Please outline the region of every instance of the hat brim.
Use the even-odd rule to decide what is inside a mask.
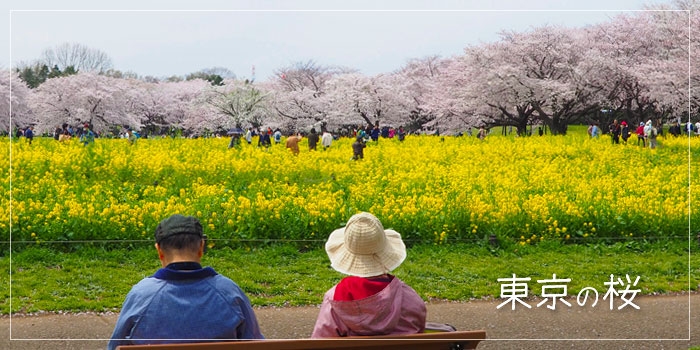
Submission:
[[[375,254],[365,255],[355,254],[349,251],[345,245],[344,240],[345,228],[340,228],[331,233],[325,247],[330,260],[332,268],[341,273],[348,275],[360,277],[367,277],[378,276],[389,272],[397,268],[406,259],[406,248],[398,232],[391,230],[385,230],[386,242],[385,248]]]

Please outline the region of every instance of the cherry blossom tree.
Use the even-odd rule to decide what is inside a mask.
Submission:
[[[255,83],[237,80],[225,80],[223,86],[212,86],[204,90],[193,107],[189,112],[184,124],[186,127],[199,130],[214,130],[222,128],[244,127],[251,126],[256,128],[262,126],[269,113],[267,102],[269,93],[259,88]]]
[[[336,75],[349,73],[354,71],[346,68],[320,65],[313,61],[298,62],[286,67],[276,70],[268,88],[271,92],[271,98],[270,105],[281,119],[275,121],[290,128],[307,127],[318,124],[325,124],[329,122],[329,112],[330,106],[327,98],[328,82]]]
[[[524,132],[533,115],[534,109],[529,92],[516,79],[517,75],[521,73],[519,67],[505,61],[506,56],[500,44],[488,44],[465,48],[465,55],[456,57],[450,61],[439,81],[432,92],[428,105],[438,116],[437,121],[454,129],[473,127],[505,125],[515,126],[520,134]]]
[[[432,103],[437,102],[446,97],[442,88],[439,84],[440,80],[453,61],[441,58],[440,56],[434,55],[415,59],[411,59],[401,68],[395,73],[398,78],[407,80],[403,85],[405,85],[408,93],[413,100],[414,108],[408,115],[404,123],[411,129],[417,129],[434,121],[436,123],[440,121],[436,119],[438,116],[432,108]]]
[[[34,113],[38,131],[48,131],[64,123],[74,124],[90,123],[96,131],[105,131],[114,127],[125,126],[140,128],[141,124],[139,117],[128,109],[129,101],[127,95],[130,85],[127,80],[108,77],[91,73],[82,73],[74,75],[50,79],[36,89],[30,99],[30,105]]]
[[[639,80],[648,87],[646,94],[647,98],[658,101],[658,109],[674,117],[681,115],[687,116],[690,101],[690,113],[697,114],[700,103],[700,95],[697,90],[700,85],[700,45],[698,45],[698,35],[700,35],[700,2],[694,1],[679,0],[674,2],[674,8],[681,11],[673,11],[667,6],[659,6],[649,8],[656,11],[646,13],[640,17],[644,18],[649,30],[653,30],[654,38],[654,50],[641,57],[646,58],[637,67],[635,71]]]
[[[659,50],[661,43],[649,15],[642,13],[634,16],[624,15],[617,16],[612,20],[586,29],[588,42],[590,48],[588,56],[582,64],[592,68],[587,78],[594,81],[603,87],[598,97],[600,106],[613,112],[609,119],[605,119],[598,114],[594,119],[606,125],[612,122],[611,118],[620,118],[629,122],[637,123],[654,117],[657,113],[658,104],[656,98],[650,94],[650,81],[646,80],[639,72],[642,67],[650,67]]]
[[[373,125],[377,123],[394,126],[402,125],[407,119],[408,114],[415,109],[415,103],[408,91],[409,81],[394,74],[368,77],[357,73],[337,75],[329,81],[328,104],[332,108],[329,112],[329,124],[336,128],[345,125],[363,123]]]
[[[182,127],[187,115],[192,111],[192,106],[203,93],[212,85],[203,79],[195,79],[186,81],[172,82],[163,82],[153,83],[135,80],[128,81],[131,86],[127,93],[129,113],[136,115],[144,126],[154,132],[156,128],[169,127]]]
[[[31,91],[23,81],[19,78],[17,73],[6,70],[0,70],[0,130],[10,132],[13,127],[26,127],[32,122],[32,115],[31,110],[28,105],[28,101]]]

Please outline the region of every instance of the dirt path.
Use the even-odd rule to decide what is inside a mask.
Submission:
[[[672,296],[639,297],[635,300],[641,309],[609,310],[609,305],[600,299],[595,308],[578,306],[574,300],[569,300],[572,308],[557,306],[557,311],[536,307],[537,301],[530,301],[533,309],[517,308],[514,312],[508,307],[496,310],[497,301],[479,301],[464,303],[432,303],[428,305],[428,317],[430,321],[449,323],[461,330],[474,329],[485,329],[489,339],[522,338],[588,338],[592,339],[633,338],[655,339],[660,338],[675,338],[684,339],[688,338],[689,305],[691,309],[691,341],[545,341],[489,340],[480,344],[479,349],[686,349],[692,345],[700,346],[700,294],[692,294],[689,299],[688,295]],[[118,315],[79,314],[72,315],[18,316],[12,318],[12,338],[53,338],[57,339],[76,338],[84,339],[109,338]],[[299,307],[295,308],[265,308],[256,310],[263,333],[268,338],[300,338],[310,336],[318,311],[318,307]],[[0,318],[0,330],[2,334],[0,349],[105,349],[106,340],[74,341],[49,341],[9,340],[10,318]]]

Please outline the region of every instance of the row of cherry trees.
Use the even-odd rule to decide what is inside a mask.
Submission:
[[[0,71],[0,129],[7,130],[15,126],[35,125],[41,133],[64,123],[89,123],[100,132],[119,126],[142,128],[174,127],[196,131],[228,129],[232,127],[267,126],[294,129],[323,125],[331,129],[360,124],[424,127],[452,130],[483,126],[512,126],[522,133],[531,124],[545,124],[556,134],[566,133],[567,125],[582,122],[608,123],[598,111],[604,109],[631,123],[653,118],[694,117],[699,110],[700,47],[695,39],[700,35],[700,18],[697,1],[678,1],[675,6],[682,11],[652,11],[617,16],[604,23],[580,28],[545,26],[522,32],[504,32],[496,42],[468,46],[462,55],[446,58],[434,56],[411,60],[395,72],[369,76],[347,68],[324,66],[311,61],[298,63],[276,70],[273,78],[261,83],[227,79],[219,86],[200,79],[175,82],[152,82],[87,73],[49,79],[35,89],[29,89],[13,72]],[[12,81],[12,100],[8,95]]]

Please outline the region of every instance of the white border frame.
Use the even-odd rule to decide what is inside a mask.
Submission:
[[[12,58],[12,13],[17,12],[315,12],[401,12],[405,13],[416,12],[427,12],[431,13],[442,12],[686,12],[688,16],[688,120],[690,123],[691,105],[691,62],[691,10],[559,10],[551,9],[529,10],[497,10],[437,9],[407,9],[397,10],[379,9],[369,10],[355,9],[337,10],[309,9],[258,9],[186,10],[147,10],[47,10],[17,10],[10,9],[9,14],[10,80],[10,132],[8,136],[10,140],[10,221],[9,256],[10,260],[9,267],[10,290],[9,311],[9,341],[108,341],[112,339],[96,338],[37,338],[12,338],[12,221],[12,122],[12,69],[13,65]],[[688,139],[688,258],[688,338],[641,338],[637,339],[625,338],[543,338],[539,339],[527,338],[488,338],[480,341],[691,341],[691,244],[692,240],[691,225],[691,196],[690,192],[691,176],[691,153],[690,140],[692,136],[689,132]],[[189,341],[187,340],[210,341],[257,340],[259,339],[140,339],[145,340]],[[296,340],[283,338],[269,340]],[[435,340],[449,340],[460,341],[454,339],[431,339]],[[352,339],[359,341],[372,339]],[[382,339],[386,340],[402,340],[400,339]],[[429,339],[415,339],[429,341]]]

